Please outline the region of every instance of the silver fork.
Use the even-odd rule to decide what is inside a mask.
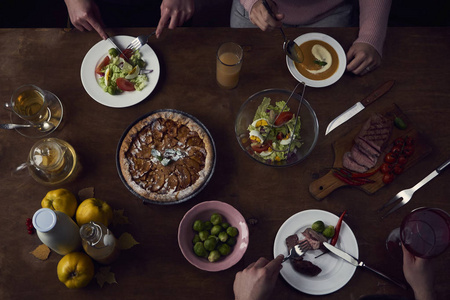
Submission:
[[[311,249],[311,247],[308,241],[307,240],[303,240],[303,241],[293,247],[288,255],[289,256],[284,257],[283,262],[291,258],[300,257],[304,255],[307,251]]]
[[[407,189],[401,191],[385,204],[377,211],[383,210],[386,207],[398,200],[403,199],[399,203],[381,218],[383,219],[396,210],[404,205],[410,201],[415,191],[416,191],[431,180],[438,175],[450,164],[450,160],[448,160],[440,166],[423,179],[421,181],[411,188]]]
[[[155,35],[156,31],[155,31],[147,35],[141,35],[136,38],[128,45],[126,49],[130,49],[134,51],[133,52],[135,51],[144,45],[147,44],[148,40],[151,36]]]

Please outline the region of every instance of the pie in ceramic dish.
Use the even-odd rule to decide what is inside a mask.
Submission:
[[[124,133],[118,147],[117,160],[118,170],[122,180],[129,190],[146,202],[161,204],[172,204],[185,201],[196,195],[207,183],[211,177],[215,166],[215,147],[211,136],[205,126],[192,116],[180,111],[167,109],[156,111],[144,116],[133,123]]]

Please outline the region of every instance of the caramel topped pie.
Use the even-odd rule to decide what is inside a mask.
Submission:
[[[188,199],[201,189],[211,176],[214,168],[215,158],[213,141],[204,127],[197,121],[185,113],[172,110],[164,110],[154,112],[136,123],[125,135],[119,149],[119,163],[124,182],[137,194],[147,200],[163,203],[177,202]]]

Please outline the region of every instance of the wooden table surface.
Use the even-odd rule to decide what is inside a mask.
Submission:
[[[94,279],[84,290],[68,290],[56,277],[56,266],[61,257],[53,252],[47,261],[39,261],[29,253],[41,244],[36,234],[28,236],[25,223],[40,206],[40,202],[50,188],[39,184],[27,176],[19,178],[11,176],[11,171],[25,160],[35,139],[23,137],[14,130],[0,132],[0,196],[2,205],[0,212],[0,299],[52,298],[77,299],[233,299],[232,286],[235,274],[260,257],[273,258],[273,242],[280,226],[292,215],[307,209],[321,209],[337,215],[348,208],[346,221],[357,238],[360,257],[366,263],[395,278],[403,279],[401,262],[391,258],[385,248],[385,238],[413,208],[424,206],[441,208],[450,213],[449,190],[450,171],[446,170],[416,193],[411,202],[384,220],[375,211],[400,190],[411,187],[450,157],[450,130],[448,119],[450,112],[450,28],[389,28],[381,67],[362,78],[346,72],[336,84],[323,88],[307,88],[306,97],[316,112],[319,120],[320,130],[317,146],[307,160],[290,168],[269,168],[252,160],[240,149],[234,134],[234,120],[241,105],[250,95],[267,88],[281,88],[291,90],[297,82],[288,71],[281,47],[282,38],[279,32],[264,33],[254,29],[206,28],[181,28],[165,32],[160,39],[151,39],[149,43],[159,57],[161,73],[156,89],[141,103],[122,109],[106,107],[93,100],[86,92],[80,79],[80,67],[85,54],[100,40],[96,33],[67,32],[61,29],[0,29],[0,92],[5,103],[18,86],[32,83],[57,95],[64,105],[64,117],[61,126],[49,136],[61,138],[72,144],[79,155],[83,168],[82,173],[71,183],[62,186],[76,193],[85,187],[95,187],[95,197],[105,200],[115,209],[123,209],[130,222],[123,230],[130,233],[140,244],[121,253],[121,258],[110,267],[118,283],[99,287]],[[162,108],[178,109],[197,117],[211,132],[217,147],[217,165],[212,179],[202,192],[187,202],[171,206],[145,205],[128,191],[118,176],[115,161],[117,143],[127,126],[143,114]],[[373,113],[386,109],[395,102],[427,139],[433,151],[389,185],[372,194],[348,187],[340,188],[321,201],[315,200],[309,192],[310,183],[326,173],[334,161],[332,143],[363,122]],[[257,219],[257,224],[249,225],[250,242],[247,252],[237,264],[226,271],[211,273],[197,269],[184,258],[177,244],[177,228],[184,214],[194,205],[207,200],[219,200],[235,206],[247,218]],[[404,291],[365,269],[357,269],[350,281],[339,290],[329,295],[311,296],[294,289],[280,276],[271,299],[355,299],[368,294],[396,294],[412,297],[412,290]],[[215,54],[219,45],[226,41],[234,41],[244,46],[244,59],[239,85],[234,90],[223,90],[215,83]],[[390,78],[397,81],[391,91],[358,115],[325,136],[325,128],[330,121]],[[287,36],[293,37],[316,31],[333,36],[347,51],[357,34],[357,28],[321,28],[317,29],[286,29]],[[450,299],[450,289],[448,284],[450,256],[448,251],[436,259],[436,289],[441,299]],[[154,28],[109,29],[109,35],[138,35],[151,32]],[[0,122],[10,122],[9,112],[0,110]]]

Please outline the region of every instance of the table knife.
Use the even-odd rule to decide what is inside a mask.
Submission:
[[[110,38],[108,34],[107,36],[108,36],[107,40],[113,45],[115,49],[117,49],[123,57],[125,61],[129,62],[128,58],[122,51],[114,42],[111,37]]]
[[[378,88],[368,96],[348,109],[337,117],[332,121],[331,121],[327,127],[325,135],[326,135],[339,126],[357,114],[370,104],[372,103],[390,90],[395,82],[394,80],[389,80]]]
[[[377,274],[404,289],[406,289],[405,285],[397,281],[378,271],[366,265],[364,262],[356,260],[354,257],[347,253],[337,248],[326,242],[323,242],[323,245],[329,250],[336,255],[353,265],[357,267],[363,267]]]

